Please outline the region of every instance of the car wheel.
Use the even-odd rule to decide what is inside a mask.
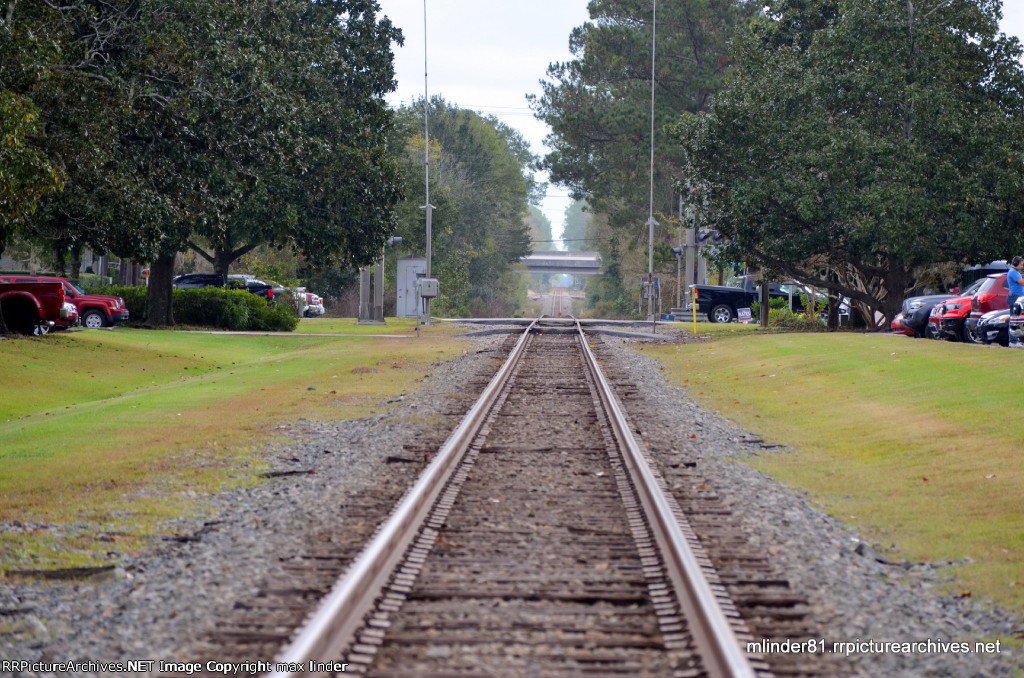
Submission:
[[[712,322],[721,323],[730,323],[734,315],[731,307],[725,304],[721,304],[713,308],[709,317]]]
[[[962,332],[962,338],[965,343],[969,343],[980,344],[984,343],[976,329],[969,327],[965,322]]]
[[[46,335],[49,331],[50,327],[46,324],[36,324],[33,329],[33,336],[41,336]]]
[[[925,331],[925,336],[930,339],[937,340],[941,340],[943,336],[940,328],[934,323],[928,322]]]
[[[100,311],[93,309],[95,310],[89,310],[82,314],[80,321],[83,327],[94,329],[105,327],[106,323],[104,315]]]

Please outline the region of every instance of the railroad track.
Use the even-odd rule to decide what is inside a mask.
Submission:
[[[649,467],[581,330],[537,325],[526,331],[484,394],[376,537],[278,659],[309,671],[311,662],[335,657],[348,670],[383,676],[406,674],[557,675],[596,673],[608,675],[740,676],[768,675],[768,666],[742,649],[750,636],[698,541],[657,473]]]
[[[239,602],[243,614],[211,633],[207,647],[221,659],[277,656],[277,677],[344,670],[372,675],[472,675],[845,676],[851,671],[828,656],[800,654],[762,656],[745,652],[749,641],[763,639],[800,641],[816,638],[806,603],[760,553],[755,553],[712,489],[699,480],[699,459],[686,454],[653,459],[636,442],[622,412],[627,408],[646,416],[636,397],[642,390],[622,374],[603,375],[599,361],[612,362],[597,338],[586,339],[576,323],[548,319],[493,350],[496,357],[508,354],[496,376],[474,388],[484,392],[447,440],[408,451],[433,457],[391,516],[373,533],[387,496],[369,497],[344,507],[345,537],[325,531],[324,547],[294,559],[293,580],[263,589],[258,600]],[[420,471],[411,464],[401,464],[399,476]],[[354,547],[370,542],[356,558]]]
[[[552,287],[547,297],[547,311],[546,315],[555,318],[570,318],[572,315],[572,299],[567,288],[563,287]]]

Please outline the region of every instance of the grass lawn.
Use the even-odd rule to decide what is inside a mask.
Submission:
[[[322,318],[302,319],[294,332],[302,334],[325,334],[370,335],[379,334],[411,336],[416,336],[416,318],[388,318],[385,325],[358,325],[356,318]],[[421,333],[429,332],[433,334],[444,333],[449,325],[434,320],[430,327],[421,327]]]
[[[1024,351],[870,334],[785,334],[717,328],[710,334],[704,325],[699,331],[713,335],[707,344],[646,347],[643,354],[663,360],[676,384],[687,388],[692,397],[772,441],[795,447],[792,453],[759,453],[749,463],[795,487],[809,491],[828,511],[886,547],[895,543],[901,557],[916,561],[970,561],[955,568],[956,580],[950,583],[952,592],[980,596],[1018,612],[1024,611],[1024,432],[1020,421]]]
[[[383,408],[388,397],[417,388],[433,362],[449,359],[466,348],[448,327],[430,327],[401,339],[361,336],[366,328],[338,322],[332,332],[348,333],[348,337],[256,336],[124,329],[74,332],[0,342],[0,523],[21,522],[26,528],[0,534],[0,556],[5,570],[98,564],[112,544],[95,540],[97,532],[113,535],[123,549],[138,548],[158,527],[160,519],[201,510],[202,493],[257,481],[264,468],[260,446],[273,435],[273,426],[301,418],[335,420],[360,417]],[[404,322],[390,323],[374,332],[393,334]],[[302,321],[299,332],[324,321]]]

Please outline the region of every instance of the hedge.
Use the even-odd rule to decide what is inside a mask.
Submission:
[[[243,290],[228,290],[220,288],[202,288],[198,289],[173,289],[172,310],[175,324],[212,327],[238,331],[292,331],[298,326],[299,317],[289,305],[268,303],[266,299]],[[122,297],[133,322],[143,322],[148,314],[148,288],[139,286],[133,287],[114,286],[95,289],[95,293]]]

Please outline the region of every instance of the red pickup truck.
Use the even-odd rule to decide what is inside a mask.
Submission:
[[[68,321],[68,311],[65,307],[65,290],[62,284],[55,282],[6,282],[0,278],[0,311],[7,329],[16,333],[40,335],[44,334],[57,323]]]
[[[65,278],[49,276],[15,275],[0,275],[0,282],[12,282],[17,283],[40,282],[60,283],[64,287],[66,300],[77,307],[81,325],[87,328],[99,328],[129,321],[129,312],[122,298],[111,296],[90,294],[72,281]]]

